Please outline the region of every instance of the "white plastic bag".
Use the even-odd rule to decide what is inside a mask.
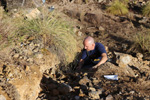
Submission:
[[[104,78],[111,80],[118,80],[118,75],[104,75]]]

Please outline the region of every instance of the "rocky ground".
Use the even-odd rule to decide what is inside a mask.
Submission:
[[[111,58],[111,62],[108,62],[95,71],[78,71],[74,70],[75,64],[68,69],[64,69],[64,66],[59,65],[60,62],[56,60],[56,55],[52,54],[48,51],[44,51],[44,54],[42,49],[44,45],[41,42],[34,39],[34,37],[28,37],[26,41],[20,44],[16,44],[15,47],[6,48],[0,52],[0,100],[53,100],[150,100],[150,61],[150,57],[148,53],[142,53],[146,51],[139,50],[135,44],[133,38],[137,32],[142,32],[149,27],[150,23],[150,19],[145,20],[145,18],[137,13],[133,10],[128,17],[126,16],[114,16],[106,13],[103,9],[103,5],[100,3],[93,3],[93,2],[86,4],[82,2],[71,0],[71,2],[63,0],[63,2],[56,2],[52,0],[47,6],[54,6],[56,10],[63,12],[68,21],[74,20],[74,31],[78,37],[79,46],[81,51],[82,46],[82,42],[83,38],[87,35],[93,36],[97,42],[103,43],[106,47],[109,58]],[[104,75],[118,75],[118,80],[111,80],[104,78]]]
[[[150,98],[150,87],[149,89],[150,81],[150,70],[149,65],[150,67],[150,61],[145,61],[141,60],[142,54],[137,54],[137,56],[133,57],[130,55],[119,53],[116,52],[117,57],[116,64],[111,63],[113,62],[108,62],[100,67],[97,71],[83,71],[77,72],[71,71],[73,72],[65,73],[63,74],[59,73],[56,75],[52,75],[48,72],[45,72],[42,80],[41,83],[42,90],[39,95],[38,100],[46,99],[51,100],[59,100],[57,99],[66,100],[95,100],[149,100]],[[113,80],[105,78],[104,75],[118,75],[118,80]]]

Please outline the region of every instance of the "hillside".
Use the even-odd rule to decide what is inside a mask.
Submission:
[[[0,56],[0,100],[74,100],[146,100],[150,100],[150,43],[150,19],[147,13],[142,11],[147,4],[150,4],[146,1],[121,1],[127,8],[128,12],[126,12],[126,8],[120,8],[121,12],[113,10],[112,9],[115,0],[66,0],[47,0],[43,5],[41,0],[34,1],[25,0],[24,2],[15,0],[10,1],[8,0],[2,0],[0,4],[0,41],[1,45]],[[108,56],[111,60],[111,62],[106,63],[96,71],[79,71],[75,70],[78,61],[80,57],[83,46],[83,39],[87,36],[93,36],[96,42],[101,42],[106,48]],[[104,75],[118,75],[118,80],[111,80],[104,78]]]

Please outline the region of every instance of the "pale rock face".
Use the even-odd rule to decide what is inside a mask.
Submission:
[[[9,72],[9,76],[8,74],[7,78],[12,77],[12,79],[10,80],[8,80],[10,84],[14,87],[15,87],[14,90],[13,94],[15,94],[15,93],[18,94],[18,97],[16,97],[15,96],[16,100],[35,100],[38,95],[38,94],[40,91],[40,84],[39,86],[42,77],[42,73],[38,70],[35,70],[36,67],[33,66],[31,69],[33,73],[32,73],[27,76],[24,71],[20,72],[16,72],[21,74],[21,77],[17,76],[18,74],[16,75],[12,73],[14,73],[13,70],[17,67],[13,66],[9,67],[11,68]],[[34,72],[39,73],[35,75],[34,73],[36,73]],[[12,97],[13,95],[10,97],[13,98],[15,97]],[[0,100],[4,100],[2,99],[0,98]],[[28,71],[30,71],[29,69]],[[11,90],[11,87],[10,88]]]
[[[132,60],[132,56],[130,55],[121,53],[115,52],[116,56],[116,63],[121,67],[125,67],[129,64],[130,64]]]
[[[0,100],[6,100],[6,98],[2,95],[0,95]]]
[[[36,7],[35,9],[33,9],[27,14],[26,15],[26,16],[29,20],[39,17],[41,13]]]

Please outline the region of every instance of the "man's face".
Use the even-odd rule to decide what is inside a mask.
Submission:
[[[84,41],[83,46],[84,44],[84,49],[86,49],[88,51],[93,50],[93,48],[94,44],[87,42],[89,41]]]

